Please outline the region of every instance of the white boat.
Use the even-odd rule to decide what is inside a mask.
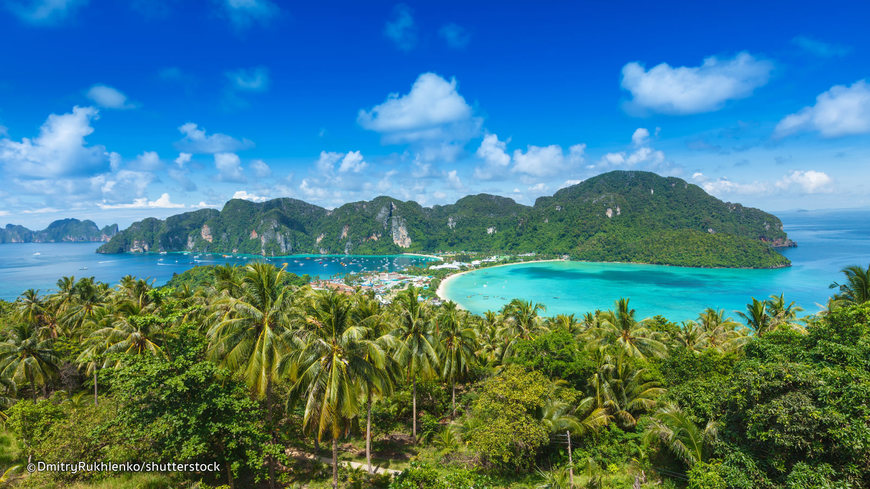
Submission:
[[[41,255],[41,253],[37,251],[38,252],[34,252],[33,255],[33,256],[37,256]]]

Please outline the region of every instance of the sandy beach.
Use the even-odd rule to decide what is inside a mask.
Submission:
[[[503,267],[512,266],[535,263],[566,261],[561,259],[549,259],[545,260],[536,260],[519,262],[497,265],[458,272],[459,273],[452,274],[444,278],[440,283],[436,293],[438,297],[444,301],[451,300],[446,297],[446,288],[449,282],[459,276],[471,272],[485,269]]]

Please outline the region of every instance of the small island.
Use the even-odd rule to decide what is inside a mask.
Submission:
[[[784,232],[780,218],[761,210],[719,200],[698,187],[683,180],[640,171],[612,171],[562,189],[551,196],[538,198],[532,206],[522,205],[509,198],[486,194],[467,196],[450,205],[424,207],[416,202],[384,197],[346,204],[331,210],[294,199],[282,198],[259,203],[237,199],[229,200],[221,210],[203,209],[162,219],[150,218],[135,223],[100,247],[98,253],[170,252],[175,251],[257,254],[267,256],[313,253],[318,254],[383,254],[453,252],[462,251],[518,254],[532,252],[567,256],[575,260],[625,262],[698,267],[749,268],[779,268],[791,265],[775,248],[795,245]]]

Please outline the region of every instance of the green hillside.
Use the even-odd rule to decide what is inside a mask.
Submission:
[[[53,242],[84,242],[107,241],[119,232],[117,224],[106,226],[101,229],[92,221],[88,220],[68,219],[53,221],[46,229],[39,231],[33,231],[23,226],[9,224],[4,228],[0,228],[0,243],[27,243],[34,242],[38,243]]]
[[[552,196],[539,198],[533,206],[524,206],[508,198],[482,194],[464,197],[454,204],[426,208],[413,201],[404,202],[388,197],[352,203],[330,210],[287,197],[259,203],[235,199],[228,202],[221,211],[206,209],[170,217],[166,221],[150,218],[136,223],[99,248],[100,253],[184,251],[277,255],[305,253],[368,254],[450,251],[565,253],[576,259],[603,261],[625,261],[688,266],[723,267],[788,267],[789,261],[774,250],[774,246],[791,246],[778,217],[757,209],[720,201],[699,187],[673,177],[665,178],[649,172],[613,171],[563,189]]]

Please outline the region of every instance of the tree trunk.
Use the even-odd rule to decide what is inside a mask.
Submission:
[[[277,443],[277,439],[273,422],[273,418],[271,396],[271,379],[267,379],[267,382],[265,395],[267,414],[267,421],[271,437],[272,443]],[[275,466],[275,459],[270,455],[267,459],[269,476],[269,489],[275,489],[276,485]]]
[[[313,437],[313,438],[315,453],[319,455],[321,449],[320,446],[319,442],[319,438],[317,434],[316,433]]]
[[[366,456],[368,472],[372,474],[371,451],[371,410],[372,404],[371,399],[371,395],[370,391],[367,395],[367,422],[366,431]]]
[[[95,365],[94,370],[94,403],[95,407],[98,406],[98,377],[97,368]]]
[[[333,480],[333,489],[337,489],[338,485],[338,462],[337,458],[338,452],[338,448],[337,437],[333,436],[332,445],[332,458]]]
[[[456,381],[452,382],[452,417],[454,417],[455,419],[456,413],[456,389],[455,382]]]
[[[227,465],[227,470],[228,482],[230,489],[235,489],[234,478],[232,472],[231,466],[228,461],[224,461]]]
[[[413,404],[412,409],[412,440],[413,444],[417,444],[417,407],[416,384],[416,375],[413,379],[412,386],[413,384],[412,391]]]

